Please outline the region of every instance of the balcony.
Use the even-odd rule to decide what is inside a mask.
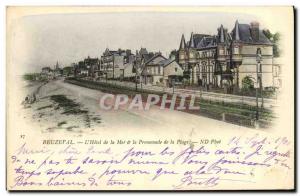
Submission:
[[[226,55],[218,55],[217,59],[220,63],[220,60],[222,62],[226,61]]]
[[[242,62],[242,55],[240,54],[233,54],[232,57],[232,61],[236,64],[241,64]]]

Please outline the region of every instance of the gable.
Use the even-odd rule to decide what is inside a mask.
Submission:
[[[172,69],[177,68],[181,70],[182,69],[180,65],[175,61],[172,61],[172,62],[164,66],[164,69]]]
[[[146,65],[158,65],[161,61],[166,60],[166,58],[160,55],[158,55],[154,57],[147,62],[146,61]]]

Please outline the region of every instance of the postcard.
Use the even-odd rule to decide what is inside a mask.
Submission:
[[[7,54],[6,71],[7,88],[6,107],[7,112],[6,147],[6,188],[10,191],[64,191],[125,191],[129,190],[168,191],[247,190],[295,190],[295,119],[294,24],[294,8],[290,6],[279,7],[167,7],[85,6],[81,7],[21,6],[8,6],[6,10],[7,16],[6,48]]]

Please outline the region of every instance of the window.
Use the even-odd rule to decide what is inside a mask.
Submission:
[[[234,54],[239,54],[239,48],[238,47],[234,47]]]
[[[224,55],[224,50],[222,49],[219,50],[219,55]]]
[[[177,72],[177,66],[175,69],[175,72]]]

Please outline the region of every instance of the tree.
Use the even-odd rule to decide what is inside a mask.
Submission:
[[[67,76],[71,75],[73,71],[73,67],[67,66],[68,67],[64,67],[63,70],[63,74]]]
[[[280,55],[279,43],[280,39],[280,34],[277,32],[273,34],[274,33],[271,33],[268,29],[264,29],[266,30],[263,30],[264,35],[274,44],[273,47],[273,53],[274,57],[279,57]]]
[[[253,89],[254,89],[254,84],[253,79],[249,76],[245,76],[247,77],[243,78],[242,83],[242,90],[245,91],[249,91]]]

